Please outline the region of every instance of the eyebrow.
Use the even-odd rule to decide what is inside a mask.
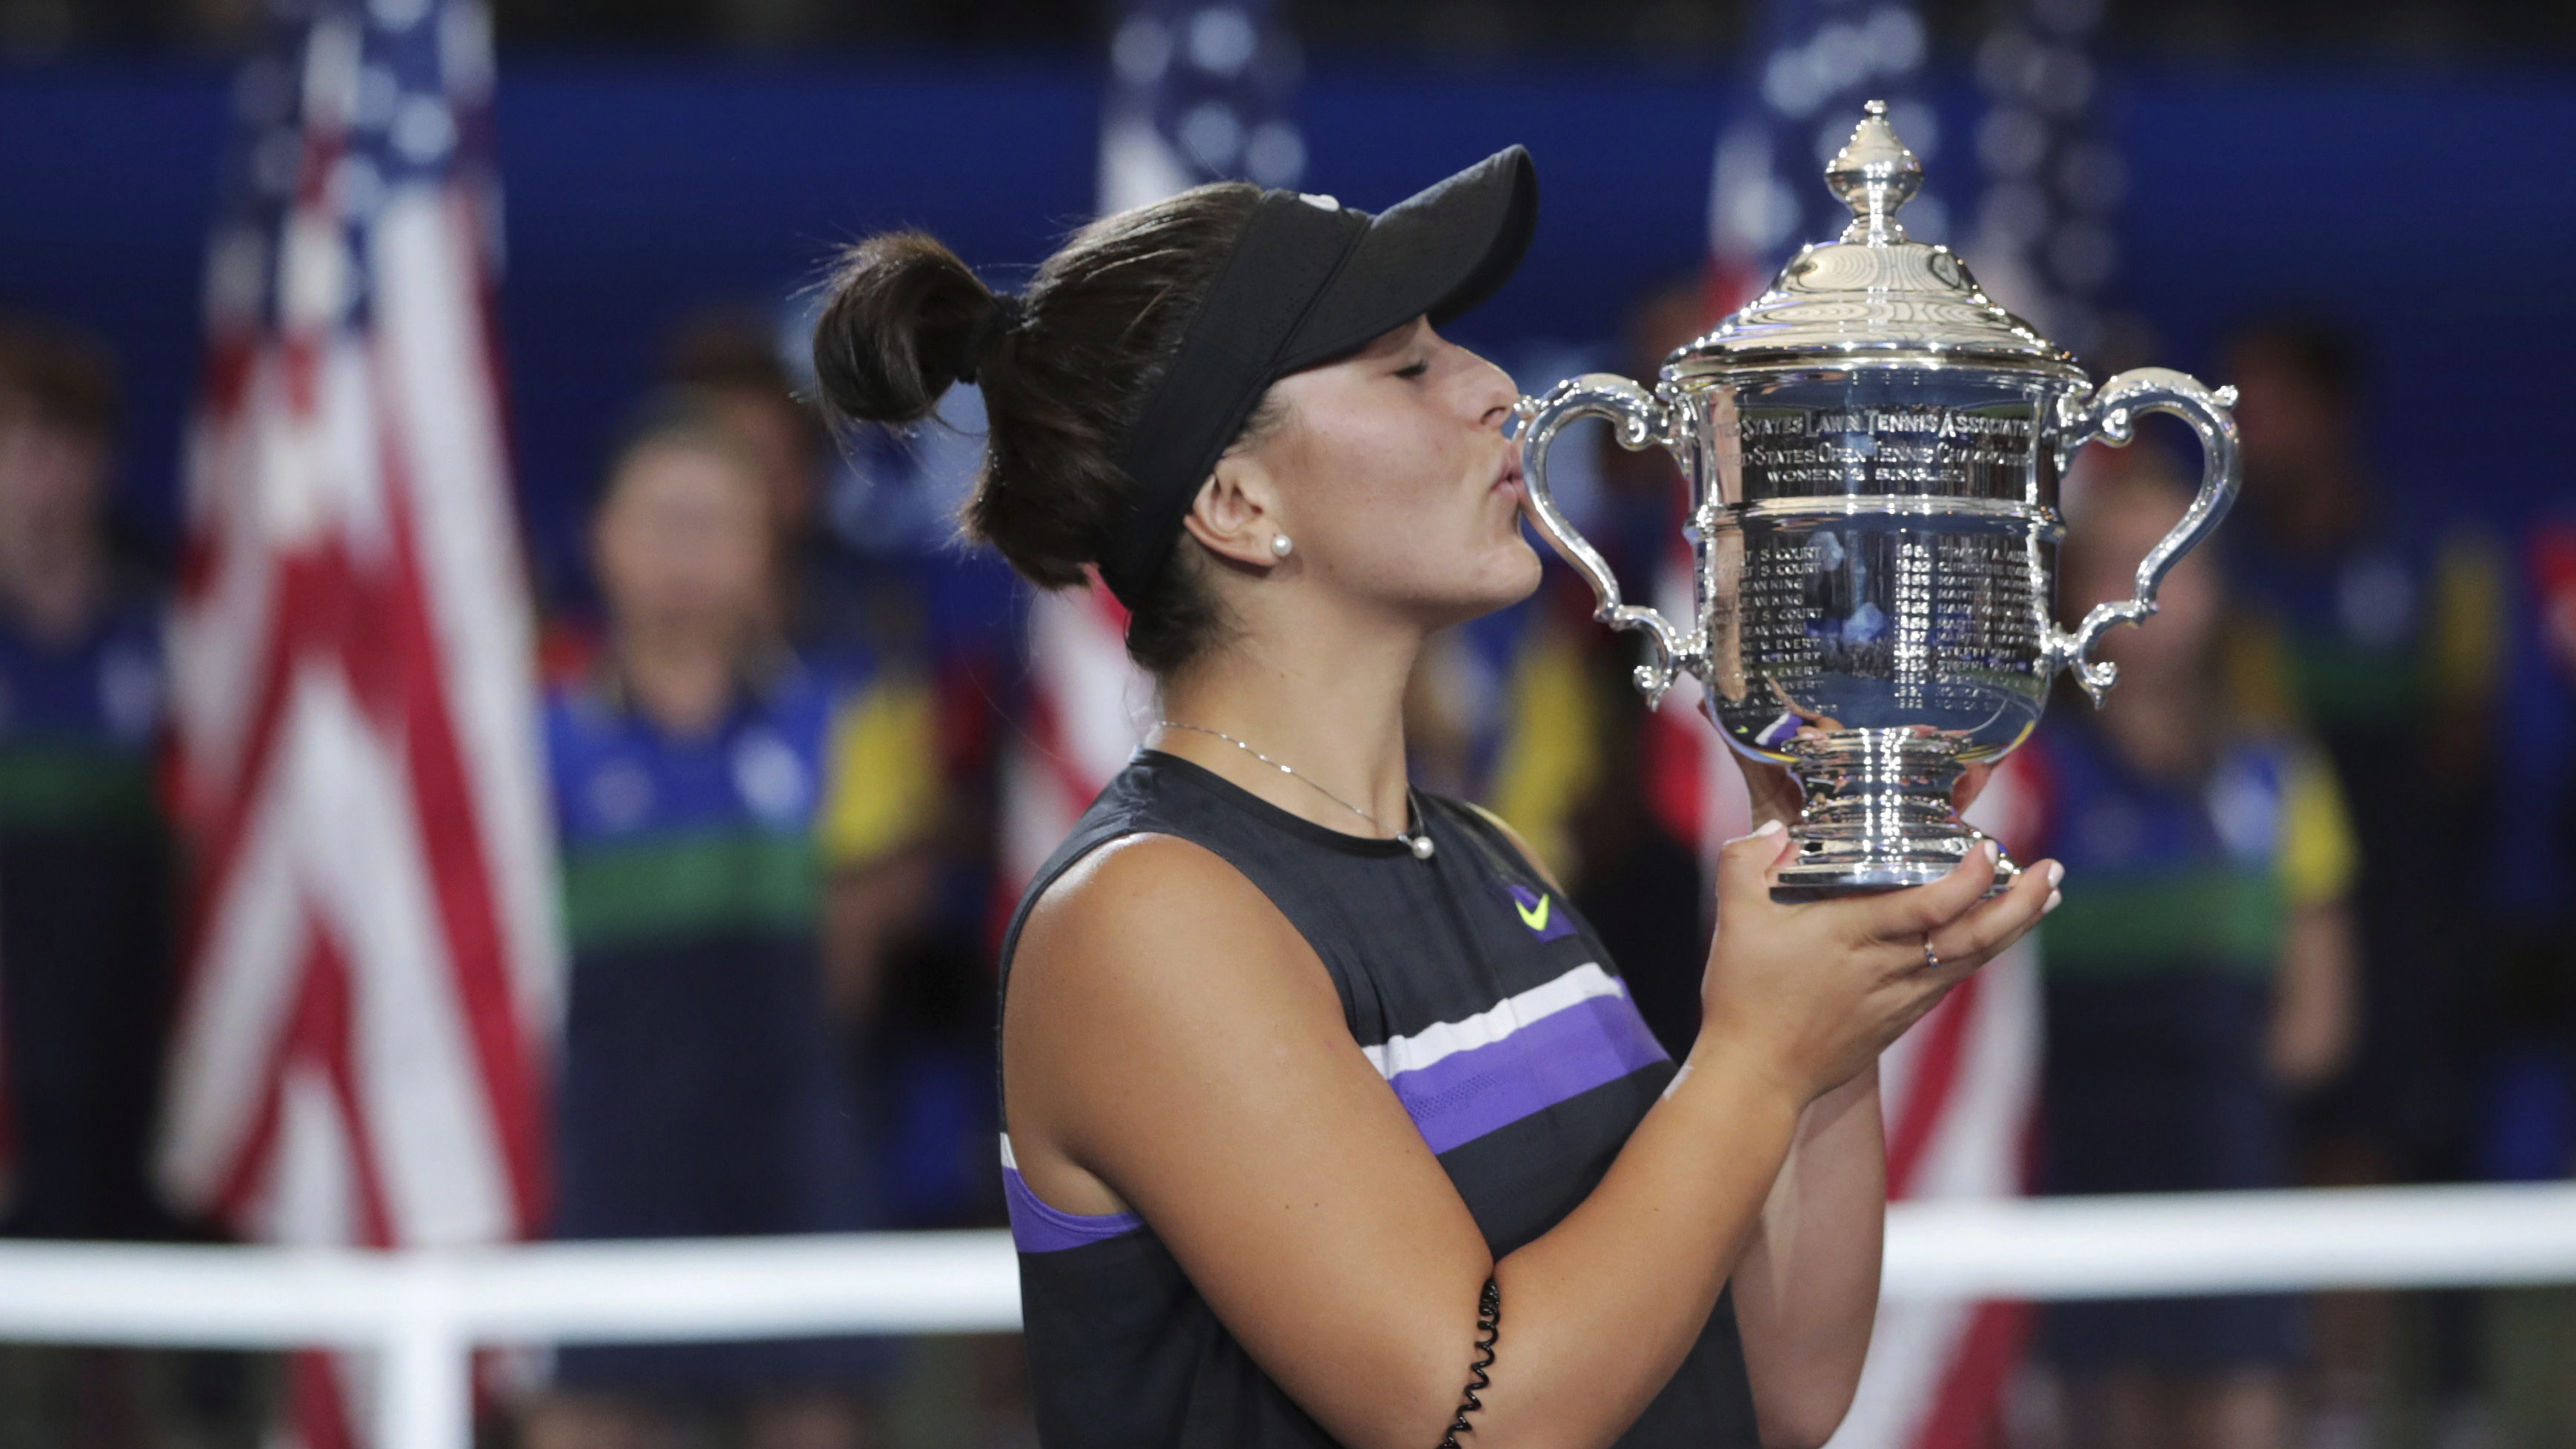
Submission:
[[[1390,356],[1410,348],[1425,329],[1420,318],[1381,335],[1359,351],[1358,356],[1367,357]]]

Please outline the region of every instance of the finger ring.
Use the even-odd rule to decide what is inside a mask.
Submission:
[[[1934,949],[1927,933],[1923,939],[1922,949],[1928,968],[1937,969],[1943,964]]]

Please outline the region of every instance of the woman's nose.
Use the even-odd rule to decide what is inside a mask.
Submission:
[[[1509,374],[1499,366],[1480,356],[1476,359],[1479,369],[1474,395],[1481,406],[1479,421],[1482,426],[1500,428],[1509,416],[1519,397],[1517,387]]]

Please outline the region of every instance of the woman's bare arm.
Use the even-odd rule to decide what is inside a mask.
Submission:
[[[1733,1280],[1735,1305],[1760,1432],[1766,1449],[1814,1449],[1829,1440],[1849,1409],[1867,1352],[1877,1307],[1887,1182],[1876,1064],[1807,1106],[1784,1168],[1775,1181]]]
[[[1006,1061],[1015,1154],[1034,1191],[1068,1212],[1142,1211],[1246,1350],[1344,1444],[1412,1449],[1440,1438],[1467,1376],[1478,1292],[1489,1271],[1502,1284],[1504,1329],[1478,1438],[1486,1446],[1606,1444],[1630,1424],[1690,1348],[1748,1238],[1809,1100],[1856,1073],[1957,979],[2035,919],[2040,897],[2026,887],[1979,906],[1984,866],[1902,895],[1816,906],[1773,906],[1766,883],[1782,842],[1768,835],[1729,848],[1723,931],[1706,994],[1708,1026],[1687,1073],[1643,1121],[1594,1193],[1550,1233],[1495,1265],[1461,1199],[1384,1082],[1356,1048],[1323,965],[1265,898],[1213,854],[1181,841],[1149,836],[1101,851],[1048,892],[1023,935],[1007,1005]],[[1920,934],[1942,931],[1944,968],[1923,968]]]
[[[1768,1198],[1734,1277],[1734,1300],[1760,1432],[1767,1449],[1807,1449],[1829,1440],[1847,1412],[1857,1389],[1875,1320],[1883,1242],[1887,1174],[1876,1064],[1807,1107],[1786,1163]],[[1737,755],[1756,822],[1791,821],[1800,813],[1801,791],[1786,770]],[[1953,802],[1963,812],[1980,794],[1992,769],[1975,765],[1963,771]]]

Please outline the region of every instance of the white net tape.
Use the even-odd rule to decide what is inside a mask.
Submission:
[[[546,1245],[381,1254],[275,1248],[0,1243],[0,1339],[161,1345],[379,1348],[386,1354],[375,1415],[381,1449],[460,1449],[469,1442],[468,1352],[482,1343],[740,1338],[846,1332],[898,1334],[1013,1330],[1020,1320],[1015,1261],[1007,1233],[991,1231],[753,1240]],[[1890,1299],[2038,1299],[2362,1287],[2474,1286],[2576,1281],[2576,1183],[1909,1203],[1890,1208],[1883,1293]]]

